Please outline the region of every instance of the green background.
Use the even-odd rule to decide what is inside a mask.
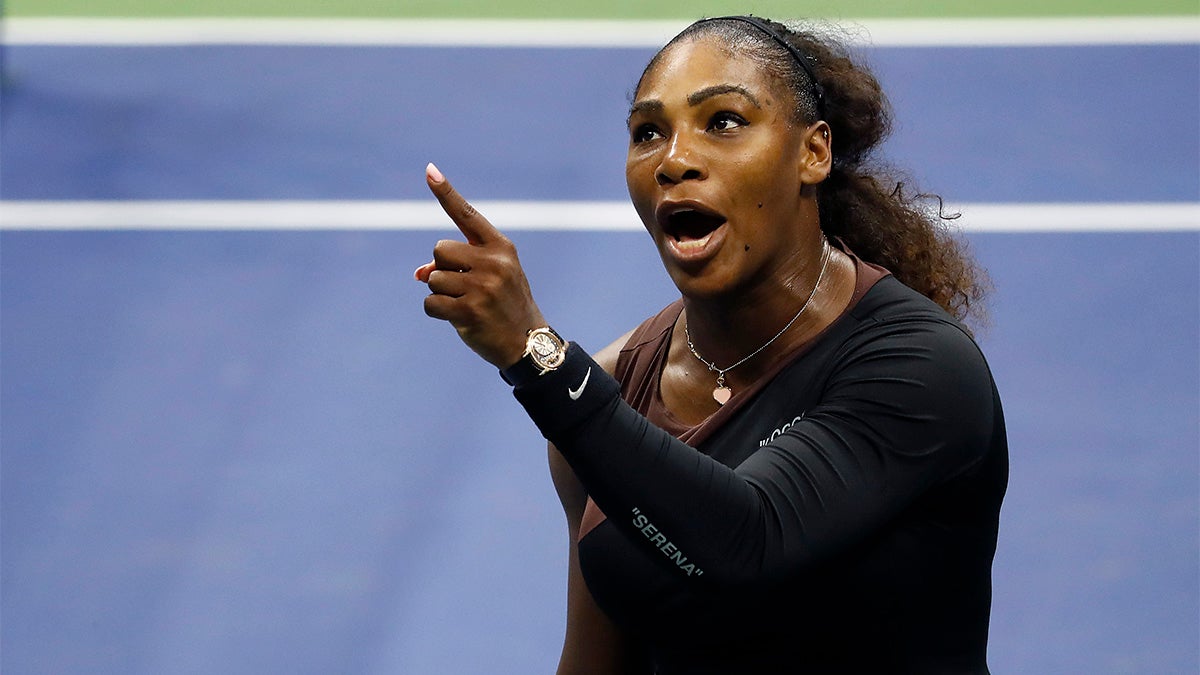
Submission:
[[[1004,2],[980,2],[976,0],[925,0],[917,3],[900,0],[844,0],[840,2],[809,0],[757,0],[734,2],[727,0],[683,0],[599,2],[595,0],[570,0],[565,2],[541,3],[530,0],[465,0],[460,2],[423,0],[207,0],[200,2],[182,2],[175,0],[11,0],[4,5],[9,16],[271,16],[555,18],[607,18],[622,19],[693,18],[698,16],[750,12],[767,16],[792,17],[814,16],[831,17],[975,17],[1151,15],[1200,15],[1200,2],[1193,0],[1011,0]]]

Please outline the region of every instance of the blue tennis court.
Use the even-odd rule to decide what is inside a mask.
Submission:
[[[3,667],[15,673],[551,672],[558,656],[565,610],[566,527],[546,470],[544,443],[492,369],[468,353],[448,327],[425,318],[411,271],[451,229],[378,231],[42,230],[16,227],[0,230],[0,393]],[[433,159],[471,199],[544,201],[622,201],[626,97],[651,50],[373,47],[8,47],[5,56],[0,196],[10,201],[425,200],[422,167]],[[1200,664],[1200,272],[1200,229],[1131,221],[1123,231],[967,232],[995,285],[983,342],[1006,405],[1013,465],[996,564],[991,664],[995,672],[1184,673]],[[1193,204],[1200,200],[1200,47],[1192,45],[1001,48],[879,48],[867,50],[892,98],[899,122],[888,151],[920,185],[959,203]],[[522,230],[513,234],[542,309],[560,332],[595,350],[674,298],[671,287],[644,235],[616,227],[611,231]]]

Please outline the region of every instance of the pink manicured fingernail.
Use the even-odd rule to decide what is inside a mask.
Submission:
[[[444,181],[444,177],[438,168],[433,163],[429,163],[426,168],[426,172],[429,179],[436,183],[440,183]]]

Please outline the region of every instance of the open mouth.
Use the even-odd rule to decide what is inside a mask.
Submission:
[[[690,242],[703,242],[716,230],[722,226],[726,221],[724,217],[714,212],[689,207],[670,211],[665,217],[660,219],[660,224],[664,233],[678,244],[686,244]]]

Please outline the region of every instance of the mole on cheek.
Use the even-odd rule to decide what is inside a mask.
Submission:
[[[748,252],[749,252],[751,247],[747,244],[746,246],[745,244],[745,251]]]
[[[762,204],[761,202],[757,204],[758,208],[762,208],[763,206],[763,202]]]

